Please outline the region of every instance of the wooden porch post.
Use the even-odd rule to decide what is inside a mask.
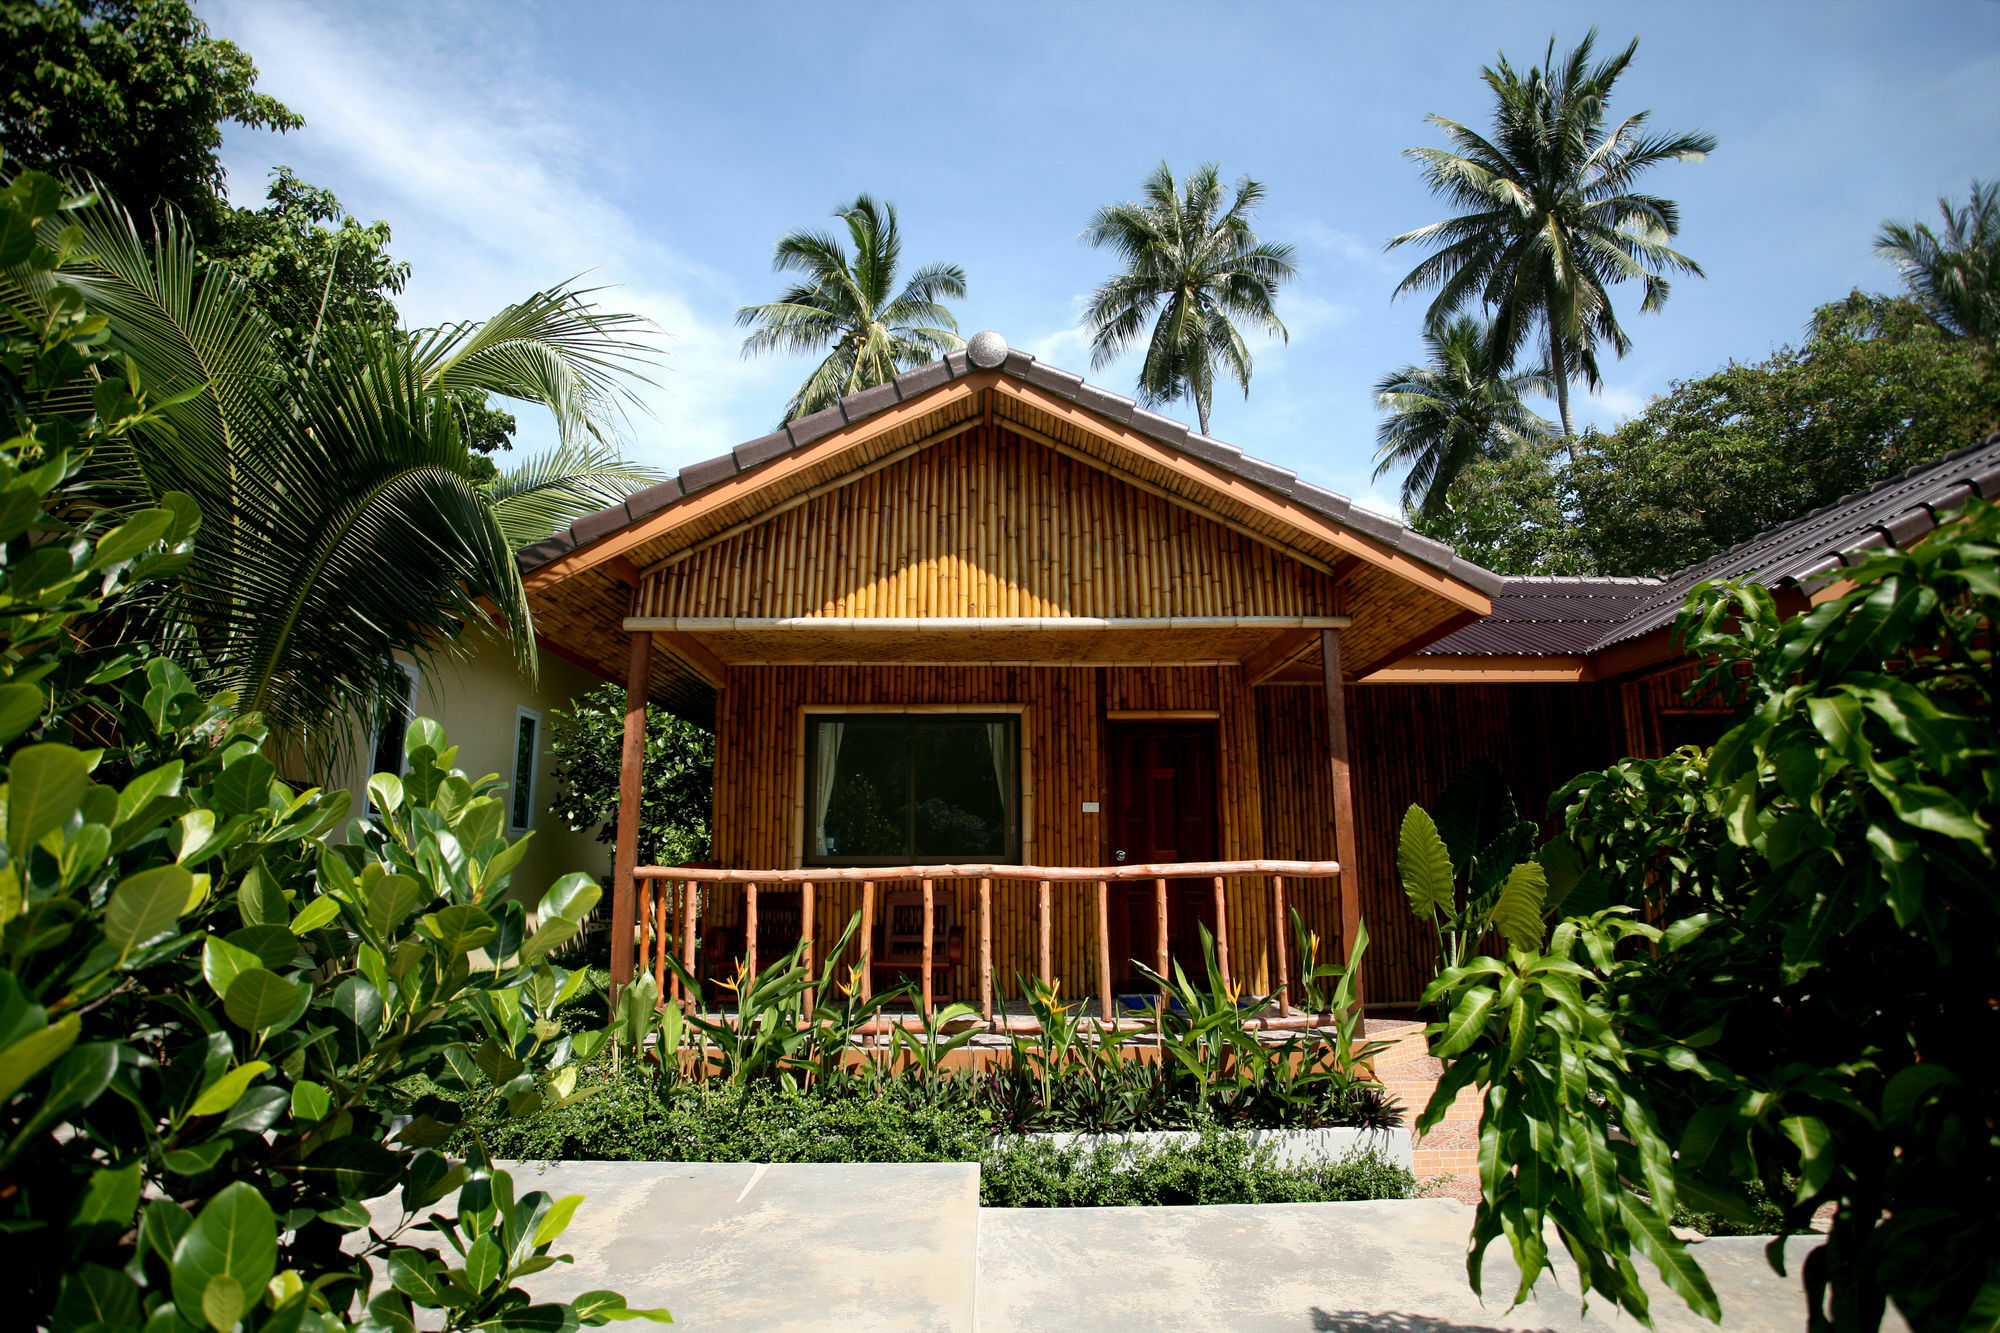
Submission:
[[[620,775],[620,795],[614,864],[610,969],[612,1002],[633,977],[635,934],[638,926],[635,879],[637,864],[637,827],[640,815],[643,760],[651,673],[652,635],[644,631],[631,637]]]
[[[1333,787],[1336,858],[1340,866],[1338,885],[1340,916],[1341,954],[1344,963],[1352,963],[1352,951],[1361,923],[1361,888],[1356,857],[1355,821],[1350,772],[1349,745],[1339,629],[1323,629],[1321,635],[1324,664],[1324,689],[1328,721],[1331,776]],[[1362,999],[1361,978],[1356,975],[1353,993],[1358,1003]]]

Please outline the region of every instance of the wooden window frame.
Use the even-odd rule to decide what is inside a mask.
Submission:
[[[1017,855],[1014,859],[999,858],[995,864],[1034,864],[1034,822],[1035,802],[1031,708],[1021,703],[954,703],[944,704],[815,704],[798,706],[794,722],[794,775],[792,812],[793,842],[790,868],[808,868],[806,832],[808,722],[813,717],[864,715],[965,715],[969,717],[1007,715],[1017,717],[1018,751],[1016,758],[1016,786],[1018,798],[1015,837]],[[913,861],[883,861],[879,864],[951,864],[950,858],[919,858]],[[827,865],[864,865],[872,861],[839,861]]]
[[[422,680],[421,668],[416,664],[398,660],[393,663],[408,679],[408,687],[406,707],[408,712],[404,734],[407,739],[408,724],[417,717],[417,706]],[[367,783],[374,773],[374,761],[379,753],[382,739],[379,721],[371,728],[366,767],[368,771],[362,775],[363,801],[361,814],[373,817],[377,812],[367,791]],[[407,757],[399,746],[396,758],[396,776],[401,777],[407,772]]]
[[[541,752],[544,741],[542,712],[522,705],[517,706],[515,724],[512,735],[513,785],[509,792],[507,824],[510,837],[534,831],[537,812],[537,779]],[[519,745],[521,724],[524,719],[532,719],[535,728],[533,745],[529,755],[527,777],[524,785],[519,767]],[[527,797],[527,823],[516,824],[513,817],[515,804],[513,797],[525,786]]]

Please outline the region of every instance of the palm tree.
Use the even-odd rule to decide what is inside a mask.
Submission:
[[[1943,221],[1941,236],[1923,222],[1894,222],[1885,224],[1875,243],[1876,253],[1896,264],[1913,299],[1947,332],[1965,338],[1991,340],[2000,336],[2000,182],[1971,182],[1970,199],[1962,209],[1941,196],[1938,202]]]
[[[1614,84],[1635,57],[1637,38],[1621,54],[1593,66],[1594,30],[1558,64],[1552,38],[1542,67],[1519,72],[1503,57],[1481,75],[1496,98],[1492,139],[1438,115],[1427,118],[1444,132],[1451,148],[1412,148],[1406,154],[1422,163],[1430,190],[1464,210],[1459,215],[1395,237],[1387,248],[1417,243],[1435,251],[1405,277],[1395,294],[1435,288],[1429,323],[1475,303],[1491,313],[1499,346],[1509,358],[1538,329],[1565,436],[1574,434],[1568,383],[1578,374],[1593,391],[1601,385],[1595,347],[1603,342],[1623,356],[1631,344],[1617,320],[1607,288],[1621,281],[1642,282],[1642,312],[1661,309],[1670,292],[1669,271],[1704,276],[1697,262],[1666,245],[1680,230],[1676,202],[1633,190],[1638,176],[1669,160],[1698,160],[1717,145],[1711,133],[1645,133],[1649,112],[1639,112],[1605,131],[1606,107]]]
[[[831,215],[844,221],[854,250],[851,257],[836,237],[826,232],[797,231],[784,236],[777,244],[772,269],[804,275],[775,302],[738,308],[737,326],[756,329],[742,343],[745,358],[771,351],[827,354],[789,400],[781,424],[833,405],[848,394],[887,382],[902,370],[924,364],[963,345],[954,317],[942,301],[966,296],[965,272],[955,264],[927,264],[896,291],[901,241],[895,206],[863,194]]]
[[[1545,445],[1551,424],[1524,405],[1522,394],[1550,392],[1549,378],[1539,372],[1511,374],[1485,323],[1463,314],[1424,334],[1430,357],[1428,365],[1406,365],[1383,377],[1375,386],[1377,406],[1388,414],[1378,428],[1375,479],[1397,466],[1407,467],[1401,491],[1403,505],[1431,519],[1444,512],[1446,494],[1453,481],[1478,459],[1502,459],[1518,448]]]
[[[1083,237],[1092,247],[1113,249],[1125,269],[1095,289],[1085,317],[1092,332],[1092,367],[1101,370],[1138,341],[1150,320],[1152,329],[1138,379],[1139,400],[1151,407],[1188,397],[1195,405],[1201,433],[1207,434],[1218,361],[1248,396],[1253,361],[1235,320],[1285,340],[1289,334],[1274,309],[1278,287],[1296,276],[1291,245],[1260,242],[1250,223],[1265,194],[1263,186],[1245,175],[1227,206],[1216,163],[1203,163],[1182,183],[1164,162],[1144,182],[1142,202],[1125,201],[1098,209]]]
[[[117,455],[99,451],[89,478],[92,503],[148,505],[175,491],[192,498],[202,517],[192,563],[141,630],[281,732],[335,751],[401,681],[392,660],[398,649],[424,661],[455,653],[467,624],[500,621],[529,675],[535,662],[532,619],[514,557],[517,547],[654,479],[652,471],[623,462],[615,453],[617,404],[630,396],[642,320],[597,311],[569,284],[537,294],[485,322],[414,334],[333,321],[320,332],[310,374],[286,375],[272,329],[240,276],[200,263],[185,221],[167,214],[148,238],[108,199],[68,215],[82,233],[71,260],[56,274],[6,273],[11,297],[48,311],[73,286],[131,364],[168,423]],[[456,394],[488,391],[545,405],[557,419],[561,444],[484,484],[462,436]]]

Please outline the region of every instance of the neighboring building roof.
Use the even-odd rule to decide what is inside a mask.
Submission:
[[[1672,626],[1689,592],[1700,582],[1717,578],[1746,579],[1776,589],[1833,575],[1879,548],[1906,546],[1924,536],[1973,495],[1991,500],[2000,494],[2000,432],[1979,444],[1960,449],[1762,533],[1733,548],[1661,579],[1508,578],[1494,600],[1494,614],[1430,645],[1420,656],[1582,656]]]
[[[1080,376],[1053,367],[1020,350],[1008,348],[1000,335],[981,333],[965,349],[897,376],[893,381],[846,396],[837,405],[800,418],[766,436],[741,444],[726,454],[683,468],[676,478],[635,493],[624,502],[578,519],[571,527],[522,549],[517,559],[524,574],[694,494],[944,384],[981,371],[999,371],[1122,424],[1165,445],[1327,517],[1489,596],[1500,590],[1502,578],[1458,556],[1451,548],[1424,536],[1393,519],[1354,505],[1348,498],[1299,479],[1295,473],[1251,457],[1235,447],[1197,433],[1181,423],[1138,407],[1132,400],[1085,383]]]

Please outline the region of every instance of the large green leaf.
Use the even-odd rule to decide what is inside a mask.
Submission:
[[[204,943],[202,962],[203,977],[218,997],[226,999],[230,986],[242,972],[263,966],[262,960],[254,953],[217,936],[209,936]]]
[[[1463,876],[1471,859],[1496,838],[1520,821],[1513,796],[1497,765],[1489,759],[1479,759],[1462,768],[1430,808],[1437,829],[1448,850],[1454,871]]]
[[[310,1000],[310,990],[260,967],[247,969],[238,974],[231,983],[225,999],[224,1011],[232,1022],[249,1031],[258,1032],[287,1027],[302,1015]]]
[[[189,907],[194,888],[193,875],[183,865],[173,864],[142,871],[123,880],[113,892],[105,915],[104,930],[107,940],[122,950],[129,950],[169,929]]]
[[[85,754],[67,745],[39,744],[21,748],[8,757],[9,774],[6,829],[9,846],[17,858],[66,821],[76,809],[88,784],[89,762]]]
[[[1543,903],[1548,889],[1544,869],[1537,862],[1525,861],[1514,866],[1507,876],[1496,899],[1490,918],[1493,927],[1499,930],[1513,947],[1523,950],[1533,950],[1541,944],[1543,927]]]
[[[239,1180],[224,1187],[204,1207],[176,1246],[171,1267],[173,1299],[182,1316],[198,1327],[208,1324],[203,1304],[213,1278],[227,1277],[253,1299],[261,1294],[276,1270],[276,1220],[270,1207],[252,1184]]]
[[[1397,869],[1412,909],[1422,919],[1430,921],[1441,915],[1451,918],[1455,906],[1453,869],[1450,855],[1431,816],[1420,806],[1412,805],[1405,815],[1400,832],[1397,857]]]
[[[440,950],[447,955],[463,954],[483,946],[497,935],[497,924],[491,916],[481,909],[465,904],[455,904],[423,918],[424,923],[438,942]]]

